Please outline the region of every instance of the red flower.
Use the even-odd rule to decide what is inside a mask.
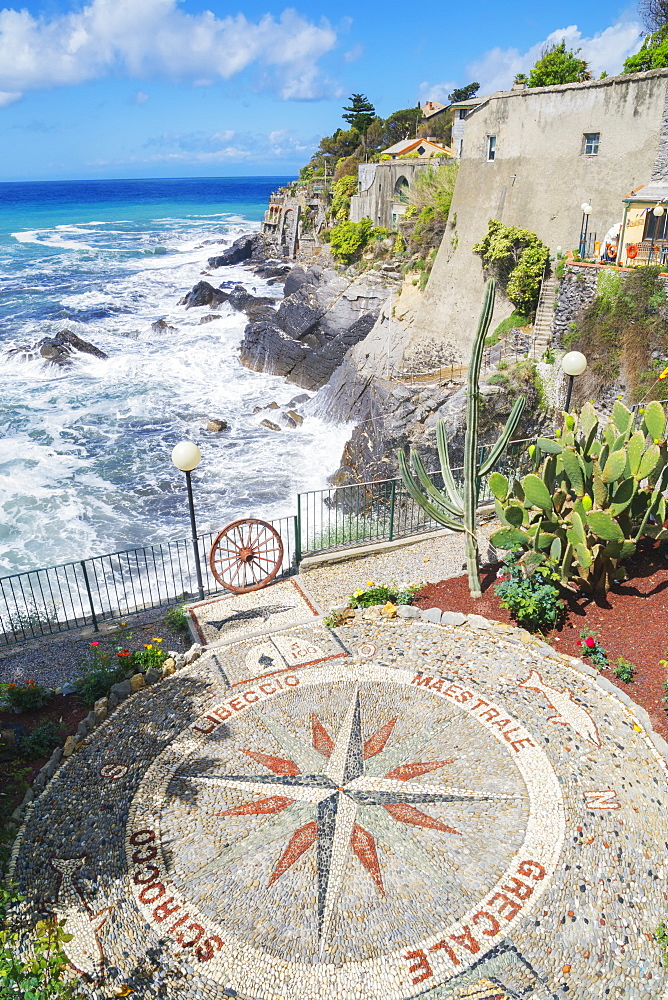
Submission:
[[[125,649],[123,650],[119,650],[117,655],[120,657],[130,656],[130,652],[129,649]]]
[[[575,645],[582,646],[582,642],[581,640],[577,640]]]
[[[589,637],[585,640],[585,645],[590,648],[593,648],[595,645],[595,641],[593,638]]]
[[[99,645],[99,642],[95,641],[97,642],[93,642],[89,644],[94,647],[95,647]]]

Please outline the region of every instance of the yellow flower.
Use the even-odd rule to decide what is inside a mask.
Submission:
[[[152,642],[158,643],[162,643],[164,639],[160,638],[154,638],[156,637],[152,638]]]
[[[361,589],[357,589],[359,590],[355,591],[353,596],[356,597],[362,596],[361,595],[365,592]]]
[[[144,648],[149,649],[151,649],[152,648],[152,644],[144,644]]]
[[[372,581],[369,581],[367,584],[368,587],[374,587],[375,585],[376,584]]]

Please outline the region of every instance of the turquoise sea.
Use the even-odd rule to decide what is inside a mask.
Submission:
[[[297,431],[276,433],[264,429],[253,409],[271,401],[286,402],[302,390],[279,379],[247,370],[237,360],[245,317],[223,305],[220,320],[200,325],[205,309],[186,310],[176,303],[200,277],[208,259],[243,232],[259,228],[269,193],[289,178],[261,177],[0,184],[0,575],[187,535],[189,530],[183,478],[170,464],[172,445],[185,438],[198,442],[204,458],[193,476],[199,528],[216,530],[238,516],[279,516],[293,511],[296,492],[320,487],[337,466],[347,429],[328,425],[306,409],[306,421]],[[107,361],[81,354],[70,369],[59,368],[42,361],[21,362],[6,352],[13,347],[27,346],[67,328],[108,353]],[[279,294],[242,267],[215,270],[208,280],[240,282],[262,294]],[[218,435],[203,429],[210,416],[228,420],[230,429]],[[155,335],[150,325],[161,318],[176,329]]]

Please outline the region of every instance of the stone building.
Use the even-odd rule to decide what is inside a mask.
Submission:
[[[371,219],[374,225],[396,230],[399,217],[406,211],[410,189],[421,171],[439,166],[452,161],[449,156],[385,161],[379,163],[363,164],[358,167],[358,193],[351,198],[350,219],[354,222],[359,222],[363,218]]]
[[[668,146],[667,95],[668,69],[553,87],[516,90],[493,94],[466,114],[466,133],[448,226],[404,354],[407,361],[413,356],[467,360],[482,299],[485,276],[480,258],[472,252],[473,245],[483,238],[491,218],[536,232],[552,251],[578,248],[583,202],[591,203],[590,230],[602,235],[622,219],[622,198],[655,174],[655,160],[665,159]],[[512,305],[499,293],[493,324],[511,314]]]

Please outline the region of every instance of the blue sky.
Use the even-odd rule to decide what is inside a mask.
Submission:
[[[382,116],[430,98],[444,99],[452,88],[478,79],[483,93],[509,86],[516,72],[529,70],[546,43],[565,37],[572,48],[580,47],[596,76],[619,71],[625,57],[639,47],[641,26],[635,5],[624,7],[600,0],[562,0],[561,4],[513,3],[502,0],[479,0],[475,6],[426,0],[414,6],[398,0],[370,0],[324,6],[308,1],[291,8],[269,0],[239,0],[239,7],[217,0],[55,0],[0,9],[0,180],[290,174],[307,160],[321,136],[342,125],[341,106],[352,92],[366,93]]]

